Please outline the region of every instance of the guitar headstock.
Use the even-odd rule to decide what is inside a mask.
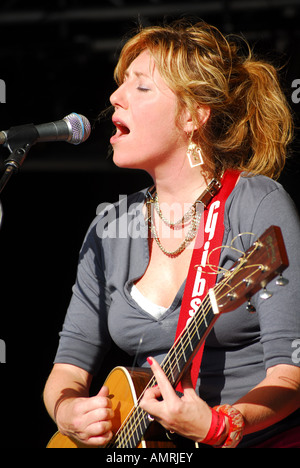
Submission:
[[[215,296],[220,313],[232,311],[251,298],[259,290],[265,288],[268,283],[274,278],[279,275],[288,267],[289,263],[280,227],[274,226],[269,227],[233,266],[229,271],[225,273],[221,281],[215,286],[214,290]]]

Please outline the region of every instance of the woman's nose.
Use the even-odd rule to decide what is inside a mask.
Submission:
[[[113,106],[115,106],[116,100],[116,96],[117,90],[113,92],[110,97],[110,101]]]
[[[115,107],[121,107],[126,108],[126,102],[127,102],[124,90],[122,90],[122,85],[118,88],[111,94],[110,99],[111,104]]]

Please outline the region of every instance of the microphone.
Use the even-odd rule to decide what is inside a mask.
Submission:
[[[8,130],[0,132],[0,145],[4,144],[6,146],[11,150],[10,146],[14,141],[20,138],[25,139],[28,132],[28,137],[32,138],[32,131],[34,131],[34,140],[32,144],[39,142],[65,141],[71,144],[77,145],[87,140],[90,135],[91,129],[91,125],[87,118],[82,115],[75,113],[71,113],[61,120],[34,126],[33,124],[12,127]]]

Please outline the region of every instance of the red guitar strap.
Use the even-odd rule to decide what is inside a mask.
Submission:
[[[221,187],[219,191],[204,210],[197,235],[190,265],[181,307],[177,328],[175,340],[177,339],[188,322],[195,314],[210,288],[215,286],[217,274],[213,273],[211,268],[207,264],[207,260],[209,255],[209,263],[218,267],[219,263],[221,249],[219,248],[222,244],[224,232],[224,210],[226,201],[235,186],[240,175],[240,171],[228,171],[225,172],[221,182]],[[192,364],[191,375],[194,388],[196,384],[199,373],[204,346],[204,342],[195,357]],[[182,391],[180,384],[177,390]]]

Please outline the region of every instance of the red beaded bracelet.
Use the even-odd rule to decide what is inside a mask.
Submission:
[[[210,428],[206,436],[201,442],[201,443],[209,445],[215,445],[218,443],[221,436],[224,431],[226,425],[225,421],[225,417],[223,413],[218,412],[214,409],[212,409],[212,418]]]
[[[217,447],[226,448],[234,448],[238,445],[241,440],[243,436],[244,424],[244,420],[242,414],[235,408],[229,405],[223,405],[212,408],[212,418],[210,428],[205,438],[201,442],[201,443]],[[229,424],[229,430],[226,438],[222,445],[219,445],[219,441],[225,429],[226,425],[226,417],[228,418]]]
[[[214,407],[214,408],[218,413],[228,417],[229,423],[229,431],[227,437],[225,441],[221,447],[224,448],[234,448],[238,445],[241,440],[243,436],[244,426],[245,426],[244,419],[240,411],[232,406],[228,405],[222,405]]]

